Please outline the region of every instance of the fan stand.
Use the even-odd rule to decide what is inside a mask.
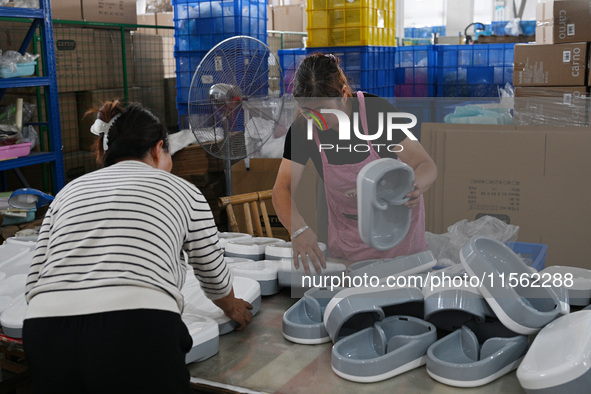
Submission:
[[[232,166],[230,156],[231,158],[231,149],[229,141],[225,146],[226,154],[226,159],[224,160],[225,166],[225,173],[226,191],[226,195],[229,196],[233,195],[232,188],[232,175],[231,168]],[[228,133],[229,127],[227,118],[224,118],[223,122],[224,134]]]

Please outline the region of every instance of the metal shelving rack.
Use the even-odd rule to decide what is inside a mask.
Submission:
[[[21,87],[33,87],[40,86],[44,88],[46,106],[47,122],[29,123],[38,126],[45,126],[49,128],[49,152],[32,152],[28,156],[4,161],[0,161],[0,174],[9,170],[16,170],[18,175],[19,168],[36,164],[48,163],[52,166],[53,186],[53,192],[57,193],[65,184],[65,179],[59,113],[55,55],[50,0],[39,0],[40,9],[30,9],[7,7],[0,7],[0,18],[16,18],[20,20],[31,20],[31,25],[25,38],[21,45],[19,52],[23,54],[34,36],[36,29],[40,28],[42,41],[41,58],[43,65],[44,76],[40,77],[16,78],[0,79],[0,99],[7,89]],[[0,189],[2,185],[3,175],[0,179]]]

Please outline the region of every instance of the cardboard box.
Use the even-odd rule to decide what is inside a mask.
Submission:
[[[74,151],[76,152],[71,152],[64,155],[64,162],[65,174],[66,182],[70,182],[78,177],[91,172],[97,169],[98,167],[96,163],[95,156],[91,152],[85,151]]]
[[[65,26],[54,26],[54,39],[58,88],[59,92],[69,92],[95,89],[97,85],[97,70],[100,66],[96,62],[97,55],[95,51],[96,47],[94,35],[94,29]]]
[[[567,44],[547,45],[519,44],[515,45],[514,58],[514,86],[586,86],[589,69],[589,48],[588,43],[572,43]]]
[[[154,26],[157,24],[156,21],[156,14],[152,13],[147,13],[149,14],[137,15],[137,24],[140,25],[147,25]],[[138,28],[137,32],[141,34],[156,35],[157,33],[157,29],[155,28]]]
[[[55,19],[67,20],[82,21],[82,15],[81,0],[58,0],[51,2],[51,7],[52,17],[55,21]]]
[[[163,124],[166,124],[166,104],[165,93],[164,80],[161,80],[160,85],[154,86],[140,87],[140,99],[142,104],[158,117]]]
[[[591,103],[588,95],[589,87],[515,87],[514,114],[514,120],[516,125],[542,125],[571,126],[584,127],[589,125],[589,107]]]
[[[78,92],[76,96],[79,128],[79,142],[80,150],[86,151],[90,151],[94,143],[98,137],[91,133],[90,129],[96,118],[91,115],[84,116],[93,107],[99,108],[104,101],[119,99],[123,100],[124,96],[124,89],[99,89],[97,90]],[[128,88],[128,102],[141,102],[140,88]]]
[[[591,1],[587,0],[548,0],[537,4],[536,13],[536,19],[537,23],[536,32],[536,43],[541,44],[552,44],[576,42],[591,41],[591,25],[589,22],[591,19]]]
[[[134,81],[136,86],[157,86],[161,85],[164,78],[163,47],[163,37],[143,34],[133,34],[133,59]]]
[[[112,29],[94,29],[94,37],[95,47],[92,56],[95,66],[92,71],[92,75],[95,80],[96,89],[104,89],[121,88],[124,86],[123,67],[123,52],[121,36],[121,31]],[[133,62],[133,49],[131,35],[130,31],[125,31],[126,74],[128,87],[134,85]]]
[[[305,32],[307,25],[307,17],[305,5],[287,5],[285,6],[273,6],[273,25],[275,30],[299,32]]]
[[[113,23],[130,24],[137,24],[137,14],[136,1],[132,0],[81,0],[82,6],[82,16],[85,21]]]
[[[174,27],[174,12],[164,12],[162,13],[156,13],[156,25],[161,26],[165,26]],[[170,29],[157,29],[155,34],[162,35],[168,35],[172,37],[174,30]]]
[[[172,131],[172,130],[177,131],[179,130],[178,123],[178,111],[176,105],[176,98],[177,94],[176,85],[176,78],[165,78],[164,83],[165,116],[165,123],[168,129]]]
[[[178,176],[184,177],[188,176],[203,175],[207,173],[223,171],[224,167],[224,163],[208,153],[198,144],[193,144],[177,152],[173,156],[173,166],[172,173]]]
[[[429,232],[442,233],[451,225],[463,219],[474,220],[484,215],[490,215],[520,227],[518,241],[548,244],[547,265],[560,264],[591,268],[587,257],[590,247],[583,234],[587,234],[588,224],[591,220],[591,208],[588,203],[588,197],[591,192],[591,176],[587,170],[591,164],[591,158],[586,153],[591,147],[591,135],[588,128],[499,126],[479,126],[439,124],[423,124],[423,145],[438,165],[439,175],[435,184],[425,195]]]
[[[78,116],[76,100],[76,93],[60,93],[58,98],[59,104],[61,131],[63,146],[63,153],[66,153],[79,150]]]

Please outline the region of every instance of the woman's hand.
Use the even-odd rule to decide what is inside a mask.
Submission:
[[[237,330],[242,330],[252,321],[252,314],[251,310],[253,309],[252,305],[242,299],[236,298],[233,290],[226,296],[213,301],[213,303],[221,309],[225,315],[238,324]]]
[[[405,197],[409,199],[405,204],[405,206],[411,209],[418,205],[420,201],[420,196],[422,193],[416,183],[414,184],[413,185],[413,190],[406,195],[407,196]]]
[[[293,257],[295,268],[299,270],[300,260],[306,274],[309,275],[311,271],[308,260],[308,257],[317,272],[319,275],[326,266],[326,262],[323,254],[318,245],[317,237],[312,229],[309,228],[304,231],[292,239]]]
[[[253,306],[249,303],[239,298],[235,298],[231,309],[227,311],[224,309],[224,314],[239,325],[236,328],[236,330],[241,330],[245,328],[251,322],[252,318],[252,312]]]

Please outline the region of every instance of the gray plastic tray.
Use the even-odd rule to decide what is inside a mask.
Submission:
[[[478,289],[482,294],[499,319],[514,332],[527,335],[535,333],[547,324],[559,316],[561,309],[561,303],[553,289],[541,286],[537,287],[533,286],[533,280],[528,282],[517,280],[509,283],[511,276],[519,279],[531,275],[531,271],[518,255],[501,242],[481,236],[475,236],[461,248],[460,259],[468,274],[478,277],[482,282]]]
[[[475,387],[484,385],[496,379],[517,368],[527,350],[529,341],[527,336],[515,334],[502,325],[499,321],[476,323],[472,322],[444,337],[432,345],[427,351],[427,372],[434,379],[447,385],[461,387]]]
[[[334,343],[347,336],[366,328],[373,326],[374,322],[382,320],[387,317],[395,315],[406,315],[419,318],[423,318],[423,296],[421,290],[415,287],[397,288],[379,288],[354,288],[343,290],[335,295],[325,309],[324,320],[327,332]]]
[[[388,250],[393,248],[401,242],[406,236],[410,227],[411,215],[411,210],[404,205],[407,200],[406,195],[413,190],[414,173],[411,167],[398,160],[390,158],[382,158],[374,161],[366,165],[359,173],[357,177],[358,227],[361,238],[366,244],[378,250]]]
[[[436,328],[431,324],[417,318],[406,316],[391,316],[379,322],[370,327],[344,338],[333,346],[331,363],[333,371],[338,375],[348,380],[367,383],[381,381],[400,374],[425,364],[426,360],[425,356],[428,348],[437,340]]]
[[[290,341],[302,344],[316,344],[330,342],[330,338],[326,330],[324,323],[324,313],[327,305],[334,295],[342,290],[341,288],[330,290],[323,288],[312,288],[304,293],[304,296],[285,312],[283,316],[283,336]]]

